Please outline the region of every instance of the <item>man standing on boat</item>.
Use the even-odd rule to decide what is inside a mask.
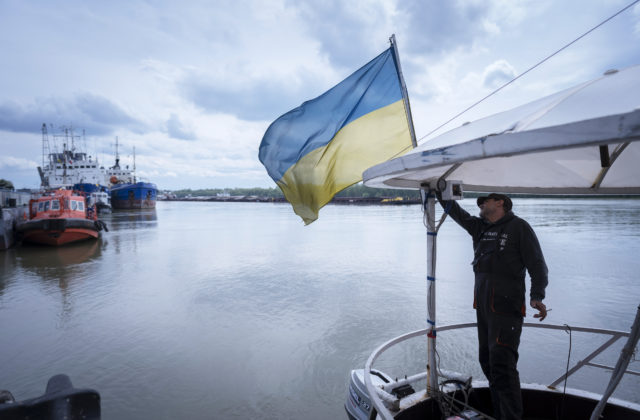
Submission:
[[[546,264],[537,237],[528,223],[512,213],[512,200],[506,195],[494,193],[477,198],[477,204],[480,209],[480,217],[472,216],[458,205],[457,201],[444,201],[438,192],[437,198],[447,214],[472,236],[474,251],[473,270],[475,274],[474,306],[476,310],[479,348],[479,360],[483,371],[489,381],[494,409],[494,416],[498,419],[522,419],[522,401],[519,376],[517,369],[518,349],[525,310],[525,269],[531,278],[530,306],[538,310],[534,317],[544,321],[547,314],[546,306],[542,302],[548,282]]]

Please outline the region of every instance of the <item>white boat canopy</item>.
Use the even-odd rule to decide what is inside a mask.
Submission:
[[[363,174],[364,184],[371,187],[394,188],[409,188],[434,187],[439,178],[462,181],[464,190],[471,191],[543,194],[640,194],[640,65],[618,71],[608,71],[604,76],[510,110],[466,124],[425,142],[405,155],[369,168]]]

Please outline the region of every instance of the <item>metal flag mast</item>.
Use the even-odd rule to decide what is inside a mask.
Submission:
[[[438,388],[436,357],[436,281],[435,274],[436,270],[436,258],[437,254],[436,250],[437,228],[435,224],[435,191],[428,184],[421,189],[424,214],[424,219],[427,230],[427,291],[427,342],[428,346],[427,369],[427,395],[434,396]]]
[[[436,306],[435,301],[436,297],[435,286],[436,246],[436,237],[438,228],[435,221],[435,188],[429,185],[424,185],[421,190],[425,222],[427,230],[427,323],[428,334],[427,383],[427,394],[433,397],[438,390],[436,360]],[[394,58],[400,81],[403,99],[413,147],[417,147],[417,141],[412,116],[408,93],[401,68],[395,34],[392,34],[389,40],[394,54]],[[440,222],[441,224],[444,219],[444,215]]]
[[[391,34],[393,35],[389,39],[394,55],[394,59],[400,80],[401,88],[405,110],[406,115],[411,137],[412,144],[414,148],[417,147],[417,141],[415,133],[409,99],[400,63],[396,40],[395,39],[395,34]]]
[[[461,184],[459,181],[446,181],[446,173],[434,183],[426,183],[421,185],[421,192],[424,216],[424,223],[427,230],[427,339],[428,346],[427,371],[427,394],[431,397],[435,397],[439,391],[438,388],[438,369],[436,361],[436,282],[437,232],[447,216],[447,211],[445,210],[436,226],[435,211],[436,194],[440,193],[452,199],[461,199],[461,189],[456,193],[451,194],[455,184]],[[460,185],[456,185],[455,188],[460,188]]]
[[[438,389],[436,361],[436,301],[435,278],[436,256],[436,237],[438,228],[435,221],[435,189],[428,185],[424,185],[421,190],[425,222],[427,230],[427,325],[428,348],[427,369],[427,393],[431,396],[435,395]],[[404,104],[408,122],[413,148],[417,147],[417,142],[408,94],[400,63],[395,34],[391,34],[390,41],[399,76]],[[443,218],[440,223],[445,219]]]

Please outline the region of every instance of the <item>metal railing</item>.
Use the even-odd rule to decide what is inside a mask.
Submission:
[[[364,369],[364,379],[366,388],[372,403],[372,417],[375,412],[385,420],[393,420],[393,415],[382,400],[386,399],[387,403],[395,408],[400,407],[400,399],[390,402],[388,392],[373,385],[370,373],[374,363],[380,355],[390,348],[400,343],[415,337],[426,336],[429,330],[423,329],[399,336],[386,342],[374,350],[366,362]],[[583,359],[574,364],[568,371],[547,386],[553,389],[564,380],[585,366],[609,370],[613,370],[613,367],[595,363],[591,361],[610,347],[620,339],[631,336],[629,332],[592,328],[532,323],[524,323],[522,328],[534,328],[566,331],[590,333],[611,336],[606,341]],[[385,385],[384,389],[390,389],[405,383],[416,382],[425,378],[426,373],[420,373],[403,380]],[[476,327],[477,323],[462,323],[435,328],[438,333],[453,330]],[[625,373],[640,376],[640,372],[626,370]],[[418,401],[413,395],[406,397]]]

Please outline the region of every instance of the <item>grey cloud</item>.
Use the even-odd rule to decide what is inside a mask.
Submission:
[[[317,96],[323,93],[323,87],[319,86],[318,82],[309,78],[301,83],[290,83],[274,80],[257,80],[249,81],[240,86],[222,81],[212,80],[192,73],[180,83],[180,89],[184,97],[205,111],[212,113],[228,113],[249,121],[272,120],[299,105],[303,101],[311,99],[307,93],[301,94],[301,85],[306,92],[317,92]]]
[[[513,79],[517,75],[515,70],[509,63],[504,60],[500,60],[495,62],[486,68],[483,75],[483,86],[492,89],[494,89]]]
[[[170,137],[183,140],[194,140],[196,137],[194,133],[190,130],[184,127],[177,114],[172,114],[166,124],[167,126],[167,131]]]
[[[5,102],[0,104],[0,130],[3,130],[15,132],[32,132],[38,129],[38,128],[42,123],[41,118],[39,124],[31,118],[26,116],[20,105],[14,102]]]
[[[444,1],[428,1],[415,0],[399,2],[398,6],[401,13],[407,20],[406,24],[411,32],[410,43],[406,46],[410,52],[420,54],[439,54],[453,49],[464,44],[470,44],[477,36],[486,33],[482,22],[491,12],[491,4],[486,2]]]
[[[377,32],[381,28],[387,27],[386,17],[387,13],[381,4],[367,4],[367,10],[358,9],[355,2],[345,2],[341,0],[326,0],[322,2],[300,2],[295,4],[301,19],[305,20],[305,25],[312,34],[321,44],[322,50],[333,64],[341,67],[357,69],[380,52],[380,45],[384,45],[385,38],[378,39],[372,42],[372,34]]]
[[[365,4],[366,9],[358,8],[357,3],[334,0],[328,0],[324,2],[311,2],[299,3],[292,1],[292,6],[296,7],[308,30],[321,44],[323,50],[333,64],[348,68],[357,68],[378,52],[384,39],[378,39],[392,34],[379,32],[385,30],[403,32],[404,36],[399,41],[402,51],[416,55],[432,55],[447,52],[461,45],[471,44],[477,37],[486,34],[484,22],[492,14],[494,5],[490,2],[471,2],[459,0],[441,1],[408,0],[397,2],[397,16],[390,17],[381,4]]]
[[[70,99],[62,98],[37,98],[33,103],[26,106],[13,102],[0,103],[0,130],[16,132],[32,133],[39,130],[42,123],[69,124],[84,128],[92,135],[107,135],[124,128],[137,133],[144,133],[149,129],[141,122],[132,117],[116,104],[101,96],[88,93],[81,93]]]

